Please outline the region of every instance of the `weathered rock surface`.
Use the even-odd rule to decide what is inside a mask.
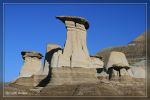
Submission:
[[[21,53],[24,61],[22,69],[21,69],[19,77],[15,80],[10,83],[12,84],[16,84],[26,86],[34,86],[38,85],[38,84],[45,76],[42,75],[43,71],[42,70],[43,68],[41,60],[43,56],[41,56],[43,55],[37,52],[25,51],[24,51],[22,52]]]
[[[18,78],[13,82],[10,84],[15,84],[25,86],[35,86],[33,87],[37,86],[40,82],[42,80],[45,78],[45,75],[33,75],[30,77],[20,77]]]
[[[57,16],[59,17],[55,17],[57,18],[64,22],[66,26],[67,30],[67,38],[66,40],[64,49],[62,55],[61,54],[59,58],[59,62],[58,66],[65,66],[78,67],[78,66],[86,68],[90,67],[91,61],[86,44],[86,29],[88,29],[89,25],[87,21],[86,19],[85,21],[85,19],[81,17],[69,16]]]
[[[146,78],[146,60],[143,60],[139,62],[132,65],[131,68],[131,72],[133,73],[133,77],[138,78]]]
[[[89,28],[89,24],[87,20],[85,18],[77,16],[58,16],[55,18],[57,18],[61,20],[65,23],[66,19],[68,21],[74,21],[76,23],[83,24],[87,30]]]
[[[109,82],[105,80],[106,81],[101,81],[97,83],[88,83],[80,84],[74,85],[76,84],[70,85],[48,85],[41,90],[42,89],[38,89],[31,91],[32,87],[33,89],[34,87],[21,86],[17,85],[6,85],[4,89],[4,95],[7,96],[81,96],[108,96],[106,97],[113,96],[146,96],[146,89],[145,80],[143,79],[133,79],[133,81],[127,81],[121,82],[109,81]],[[10,94],[13,93],[16,92],[16,94]]]
[[[51,79],[49,85],[66,85],[70,84],[68,85],[74,84],[89,83],[97,83],[98,81],[96,74],[96,68],[90,68],[74,67],[59,67],[55,68],[52,68],[52,74]]]
[[[124,54],[121,52],[112,51],[110,54],[109,59],[108,57],[108,62],[105,63],[107,63],[106,68],[109,69],[111,67],[115,67],[124,68],[129,67],[128,61],[127,60],[125,54]]]
[[[32,77],[30,76],[35,75],[39,74],[39,73],[42,69],[42,65],[41,58],[43,57],[40,53],[34,52],[24,51],[22,52],[21,52],[24,62],[21,70],[20,73],[19,77]]]
[[[97,78],[101,80],[101,81],[105,80],[109,81],[109,74],[107,74],[107,72],[103,70],[103,72],[102,70],[99,74],[97,71]]]
[[[50,45],[47,47],[51,48],[46,51],[50,53],[45,57],[45,68],[48,69],[49,67],[49,71],[46,70],[46,73],[48,73],[48,78],[47,78],[43,80],[47,80],[49,77],[49,84],[59,85],[66,84],[77,84],[90,82],[95,82],[97,81],[96,74],[96,68],[103,68],[104,63],[103,62],[101,59],[94,57],[90,57],[88,51],[86,44],[86,29],[88,29],[89,25],[88,23],[84,18],[72,16],[59,16],[55,18],[57,18],[64,22],[66,26],[67,30],[67,38],[65,44],[64,49],[61,49],[60,46],[54,45]],[[43,84],[41,81],[41,85]]]
[[[102,61],[103,60],[97,57],[92,56],[91,58],[90,56],[91,61],[91,65],[89,65],[93,68],[103,68],[104,66],[104,62]]]
[[[109,73],[109,79],[118,80],[122,79],[125,80],[129,80],[131,76],[129,76],[133,74],[131,73],[130,72],[130,67],[126,58],[125,54],[124,54],[121,52],[112,51],[109,56],[107,62],[107,63],[105,67],[107,70],[108,75]]]
[[[147,64],[146,60],[142,60],[142,61],[132,64],[132,66],[138,67],[142,67],[144,70],[146,67],[146,62]]]
[[[60,46],[56,44],[48,44],[47,47],[45,56],[44,65],[43,73],[44,75],[48,75],[49,73],[49,69],[52,67],[57,66],[58,60],[60,54],[56,53],[59,51],[60,53],[62,51],[61,46]],[[54,54],[54,58],[53,56]]]
[[[141,67],[131,67],[133,75],[133,77],[138,78],[146,78],[146,70]]]

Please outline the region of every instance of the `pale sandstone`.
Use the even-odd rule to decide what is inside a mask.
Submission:
[[[120,79],[120,77],[123,79],[130,79],[125,77],[127,76],[128,77],[132,77],[132,73],[130,69],[130,67],[126,58],[125,54],[121,52],[112,51],[110,54],[107,65],[106,64],[106,68],[109,72],[110,80],[111,78],[116,79]]]
[[[43,73],[41,74],[46,75],[50,74],[49,73],[49,69],[51,66],[52,61],[51,63],[52,60],[52,57],[54,53],[61,49],[61,46],[60,46],[56,44],[48,44],[46,50],[45,58],[44,63]],[[58,59],[58,57],[54,58],[57,59]],[[55,64],[54,66],[56,66]],[[55,55],[56,55],[56,54],[55,53]],[[56,62],[56,61],[55,60],[55,62]]]
[[[94,57],[90,57],[91,59],[91,66],[94,68],[103,68],[104,64],[104,62],[99,58]]]
[[[36,75],[37,74],[41,71],[42,67],[41,57],[42,58],[43,57],[40,53],[34,52],[23,51],[22,53],[21,51],[22,56],[24,60],[24,62],[20,73],[19,77],[31,77],[32,75]]]
[[[136,66],[132,67],[131,66],[131,70],[134,78],[146,78],[146,70],[144,68],[140,67],[134,67]]]
[[[61,46],[56,44],[48,44],[47,47],[46,52],[48,52],[54,49],[61,48]]]
[[[123,69],[120,69],[120,72],[121,76],[126,75],[128,75],[128,73],[126,69],[125,68],[121,68]]]
[[[16,80],[12,82],[12,84],[16,84],[26,86],[34,86],[38,85],[38,84],[45,76],[42,75],[43,70],[42,72],[42,70],[43,68],[41,60],[43,56],[42,55],[42,54],[35,52],[28,51],[25,51],[21,52],[24,62],[24,63],[20,72],[19,76]]]
[[[112,51],[110,54],[108,62],[106,66],[107,69],[114,66],[123,67],[129,67],[129,66],[128,62],[124,53],[120,52]]]
[[[98,67],[103,67],[103,62],[99,60],[99,61],[95,58],[94,62],[96,62],[97,63],[93,65],[93,63],[89,55],[89,53],[86,44],[86,29],[90,28],[89,27],[88,21],[81,17],[69,16],[58,16],[57,18],[64,22],[65,26],[66,24],[67,32],[67,38],[66,40],[64,49],[62,55],[60,54],[59,58],[58,66],[62,66],[75,67],[79,67],[90,68],[94,67],[100,68]]]

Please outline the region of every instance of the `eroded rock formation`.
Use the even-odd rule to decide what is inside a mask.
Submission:
[[[114,67],[115,69],[115,67],[122,68],[128,68],[129,66],[128,62],[125,56],[126,55],[121,52],[112,51],[110,54],[106,67],[108,70],[110,67]]]
[[[67,29],[67,37],[64,49],[62,55],[60,55],[59,65],[57,66],[62,66],[79,67],[90,67],[90,57],[87,49],[86,42],[86,29],[88,29],[89,25],[87,21],[86,19],[85,21],[85,19],[81,17],[67,16],[57,16],[59,17],[55,17],[57,18],[64,22]]]
[[[96,68],[103,68],[103,62],[100,58],[96,57],[90,57],[89,54],[86,44],[86,29],[90,28],[89,27],[87,20],[81,17],[71,16],[59,16],[55,18],[57,18],[61,20],[65,25],[67,30],[67,38],[63,50],[59,50],[53,53],[50,65],[51,65],[51,73],[52,75],[50,84],[60,85],[63,84],[76,84],[90,82],[95,82],[97,81],[96,72]]]
[[[42,69],[42,61],[41,60],[43,56],[41,56],[43,55],[37,52],[25,51],[24,51],[22,52],[21,53],[21,54],[23,58],[24,62],[21,70],[20,73],[19,77],[31,77],[33,75],[39,74],[39,73]]]
[[[103,68],[104,66],[104,62],[103,62],[101,57],[94,56],[90,56],[91,62],[92,69],[93,68]]]
[[[49,83],[54,85],[71,84],[87,83],[88,82],[92,83],[98,81],[97,79],[96,72],[96,68],[103,68],[104,63],[103,62],[101,58],[94,56],[90,57],[89,54],[86,44],[86,35],[87,35],[86,31],[89,27],[89,24],[87,20],[81,17],[73,16],[57,16],[59,17],[55,17],[60,20],[65,24],[67,31],[67,37],[64,48],[61,48],[61,46],[54,44],[48,44],[47,46],[44,63],[43,67],[41,61],[42,56],[40,53],[34,52],[23,52],[21,53],[23,57],[24,61],[24,63],[22,69],[19,76],[24,78],[19,78],[14,82],[20,85],[33,86],[37,85],[38,86],[45,86]]]
[[[125,54],[121,52],[112,51],[110,54],[109,58],[108,59],[107,65],[105,66],[108,71],[109,76],[110,80],[112,78],[119,79],[119,77],[123,77],[123,78],[127,76],[127,77],[131,77],[132,75],[131,70],[130,72],[130,67],[126,58]]]
[[[58,63],[59,59],[58,59],[61,52],[62,52],[61,47],[61,46],[54,44],[48,44],[47,47],[45,57],[44,63],[43,74],[48,75],[49,71],[50,68],[53,67],[59,66],[58,65]]]
[[[134,68],[130,68],[130,66],[128,62],[124,53],[122,52],[112,51],[111,49],[110,53],[106,53],[107,57],[105,55],[105,59],[101,59],[103,58],[99,56],[90,56],[86,45],[86,35],[87,35],[86,31],[89,27],[89,24],[87,20],[81,17],[73,16],[57,16],[59,17],[55,17],[60,20],[65,24],[67,31],[67,36],[64,48],[61,48],[61,46],[54,44],[48,44],[47,46],[44,63],[43,67],[42,64],[41,60],[43,56],[40,54],[41,53],[24,51],[21,53],[24,60],[24,63],[20,73],[19,77],[15,82],[16,84],[28,86],[33,86],[44,87],[47,85],[59,85],[89,83],[94,83],[98,82],[97,76],[100,80],[107,79],[113,79],[118,80],[123,79],[127,80],[133,77],[133,73],[138,77],[143,78],[145,73],[144,73],[140,76],[137,75],[141,72],[136,71],[134,72],[130,69],[136,69]],[[140,69],[136,68],[138,69],[136,70],[142,70]],[[133,44],[132,45],[130,44],[132,48]],[[104,64],[105,61],[105,66]]]
[[[37,86],[39,83],[45,76],[41,75],[43,74],[42,68],[43,70],[42,62],[41,60],[43,56],[41,56],[43,55],[37,52],[28,51],[25,51],[21,52],[21,53],[23,60],[23,65],[18,78],[13,82],[11,82],[19,85],[28,86]]]
[[[99,53],[95,54],[98,56],[103,56],[104,58],[104,66],[107,66],[108,59],[111,52],[114,51],[120,52],[124,53],[128,61],[130,67],[131,68],[127,70],[129,75],[133,77],[134,78],[146,78],[146,74],[145,76],[146,70],[145,71],[146,67],[146,63],[147,61],[146,54],[146,32],[143,33],[139,36],[135,38],[135,39],[128,43],[128,45],[122,46],[115,46],[110,48],[106,48],[102,49]]]

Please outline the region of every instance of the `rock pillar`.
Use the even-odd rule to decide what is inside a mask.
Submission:
[[[24,51],[22,52],[21,52],[24,62],[23,66],[20,73],[19,77],[31,77],[33,75],[40,74],[37,72],[40,72],[42,68],[42,61],[41,60],[43,56],[39,53],[35,52]]]
[[[88,29],[89,25],[87,21],[83,18],[82,17],[66,16],[58,16],[57,18],[64,22],[66,26],[67,30],[67,37],[64,49],[62,55],[60,57],[59,66],[63,66],[78,67],[90,67],[91,60],[90,58],[86,44],[86,29]]]
[[[58,63],[59,59],[58,61],[58,54],[59,56],[61,51],[62,52],[61,48],[62,47],[56,44],[48,44],[47,47],[45,56],[44,65],[43,73],[44,75],[48,75],[49,73],[49,69],[52,67],[56,67]]]
[[[108,62],[106,68],[108,71],[110,78],[111,79],[121,79],[125,80],[129,79],[132,75],[131,70],[130,72],[130,67],[126,58],[125,54],[121,52],[112,51],[110,54],[110,56],[108,60]]]
[[[14,81],[11,83],[25,86],[37,86],[39,83],[45,76],[42,75],[42,71],[43,73],[42,68],[43,68],[41,59],[42,59],[43,56],[41,56],[43,55],[37,52],[25,51],[21,52],[22,57],[24,61],[22,68],[20,72],[20,74],[18,78]]]

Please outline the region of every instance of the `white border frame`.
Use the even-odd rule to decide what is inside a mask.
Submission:
[[[109,97],[107,98],[114,97],[147,97],[147,3],[3,3],[3,97],[7,98],[8,97],[27,97],[25,98],[32,97],[59,97],[57,98],[64,97],[93,97],[91,98],[96,97]],[[44,4],[49,5],[54,4],[58,5],[67,4],[67,5],[74,4],[78,5],[82,4],[80,5],[84,4],[85,6],[85,4],[96,5],[102,5],[100,4],[104,5],[103,4],[107,5],[105,4],[109,5],[114,4],[119,4],[117,5],[121,4],[125,5],[126,4],[132,4],[130,5],[136,4],[140,5],[144,4],[143,5],[145,4],[146,8],[145,6],[146,16],[146,23],[145,21],[146,25],[146,37],[145,35],[146,39],[146,71],[145,75],[146,73],[146,79],[145,77],[146,83],[145,81],[146,89],[146,95],[144,96],[5,96],[4,93],[4,87],[5,73],[5,66],[4,68],[5,64],[5,55],[4,57],[5,53],[5,44],[4,46],[5,42],[5,36],[4,32],[5,34],[4,27],[4,18],[5,20],[4,15],[5,10],[4,8],[6,4],[11,4],[9,5],[14,4],[34,4],[38,5],[37,4],[39,5]]]

